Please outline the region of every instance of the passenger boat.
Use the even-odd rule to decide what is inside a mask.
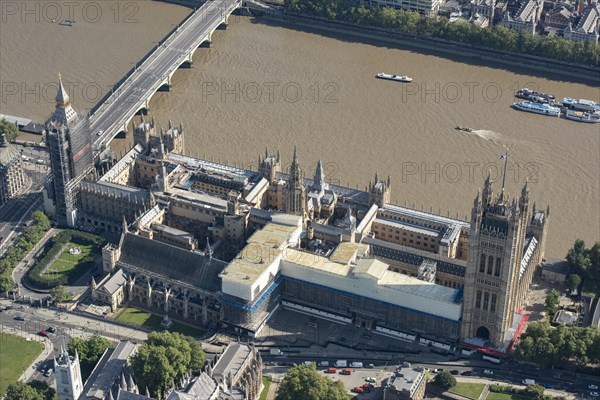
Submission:
[[[581,111],[595,113],[600,113],[600,105],[591,100],[581,99],[573,99],[566,96],[563,100],[563,106],[569,109],[577,111]]]
[[[566,110],[565,114],[565,118],[576,121],[588,123],[600,123],[600,113],[593,113],[581,111],[570,110]]]
[[[528,101],[524,101],[519,103],[513,103],[513,107],[519,110],[534,113],[545,115],[554,116],[559,116],[561,112],[560,108],[552,106],[548,104],[538,103]]]
[[[473,129],[466,127],[460,126],[456,126],[455,129],[458,130],[466,132],[473,132]]]
[[[383,73],[379,73],[375,76],[380,79],[390,80],[402,82],[412,82],[413,79],[411,77],[405,76],[394,75]]]

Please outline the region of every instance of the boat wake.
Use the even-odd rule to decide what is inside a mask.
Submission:
[[[470,132],[466,132],[471,135],[480,137],[480,138],[494,142],[501,140],[502,138],[501,134],[497,132],[489,130],[473,130]]]

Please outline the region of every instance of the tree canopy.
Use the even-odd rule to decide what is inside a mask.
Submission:
[[[69,299],[69,295],[64,286],[60,285],[59,286],[52,288],[49,293],[54,299],[57,302],[63,302]]]
[[[200,345],[192,338],[176,333],[166,332],[154,332],[149,335],[147,340],[138,350],[131,360],[132,369],[139,388],[147,388],[153,396],[164,393],[189,372],[197,374],[202,370],[206,361],[205,355]]]
[[[557,310],[559,305],[560,305],[560,292],[552,288],[546,299],[545,304],[545,308],[547,316],[548,319],[551,320],[553,315]]]
[[[483,28],[477,26],[466,21],[459,21],[451,22],[448,18],[440,16],[424,16],[412,11],[395,9],[390,7],[370,7],[355,1],[333,0],[285,0],[286,10],[290,12],[310,15],[362,25],[374,26],[397,31],[405,34],[443,39],[486,48],[543,57],[565,62],[596,66],[600,65],[600,45],[594,44],[585,44],[578,41],[572,41],[559,37],[547,37],[519,32],[499,25]]]
[[[24,382],[19,381],[9,385],[6,392],[5,399],[8,400],[45,400],[44,394],[40,391],[29,385]]]
[[[575,274],[580,277],[584,287],[594,292],[595,294],[600,295],[600,241],[596,242],[590,249],[586,248],[585,242],[579,239],[575,241],[573,248],[568,251],[566,259],[571,270],[571,274]]]
[[[457,381],[456,381],[455,377],[448,372],[446,371],[442,371],[435,376],[433,381],[434,381],[435,386],[439,387],[445,390],[447,390],[456,385]]]
[[[347,392],[343,385],[340,381],[334,381],[324,376],[320,376],[314,363],[309,366],[303,365],[296,365],[289,369],[286,375],[280,385],[277,393],[276,400],[347,400]]]
[[[103,354],[110,346],[110,342],[102,336],[94,335],[86,340],[79,338],[72,338],[68,345],[68,350],[71,355],[74,355],[76,349],[79,356],[83,377],[87,378]]]
[[[569,327],[561,325],[554,329],[547,321],[540,321],[529,324],[515,350],[515,357],[522,361],[534,362],[544,368],[572,360],[581,365],[585,365],[591,362],[595,363],[600,362],[600,331],[593,327]]]
[[[6,140],[10,142],[14,141],[17,137],[19,133],[19,131],[16,125],[5,120],[6,119],[1,119],[3,120],[0,120],[0,135],[5,133]]]

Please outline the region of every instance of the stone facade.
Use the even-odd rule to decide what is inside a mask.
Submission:
[[[23,187],[25,183],[25,176],[22,165],[22,159],[18,150],[8,143],[4,134],[0,135],[0,207],[11,198],[15,197]]]

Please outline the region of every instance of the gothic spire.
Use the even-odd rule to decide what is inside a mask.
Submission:
[[[64,107],[68,105],[70,101],[69,96],[66,91],[63,84],[62,79],[61,73],[59,71],[58,76],[58,85],[57,94],[55,100],[57,104],[57,106],[60,105]]]
[[[212,260],[213,252],[211,247],[210,244],[209,238],[207,236],[207,244],[205,253],[209,260]]]
[[[324,171],[321,160],[318,160],[313,183],[313,187],[317,190],[321,190],[325,189],[325,178]]]

